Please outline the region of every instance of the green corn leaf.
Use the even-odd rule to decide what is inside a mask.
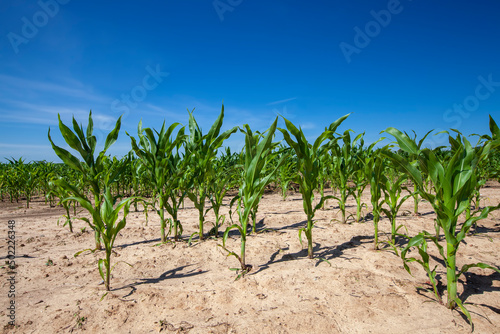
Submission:
[[[127,262],[123,261],[120,261],[116,262],[111,268],[111,272],[117,264],[122,263],[123,263],[131,267],[133,267],[133,265]]]
[[[499,142],[500,140],[500,130],[493,118],[489,114],[489,124],[490,130],[492,134],[492,140],[496,142]]]
[[[104,259],[99,259],[98,262],[98,267],[100,275],[103,280],[107,280],[105,278],[106,267],[105,269],[106,260]]]
[[[70,167],[80,172],[84,173],[85,171],[79,160],[66,150],[54,144],[51,138],[50,133],[50,129],[49,127],[48,136],[49,140],[51,143],[53,149],[58,157],[66,164]]]
[[[458,297],[453,300],[456,302],[456,303],[460,308],[464,314],[467,318],[472,327],[472,332],[473,330],[473,325],[470,313],[469,312],[464,306],[461,300]]]
[[[117,121],[114,128],[108,135],[105,142],[103,151],[106,152],[111,145],[117,140],[119,131],[121,126],[121,120],[122,116],[120,116]]]
[[[483,263],[476,263],[474,264],[470,264],[462,266],[462,268],[457,276],[457,279],[471,268],[478,267],[476,268],[486,269],[490,269],[500,273],[500,269],[496,267]]]
[[[416,156],[419,154],[419,151],[416,143],[407,136],[400,131],[394,128],[390,127],[385,130],[382,132],[387,132],[395,137],[400,148],[406,152],[412,154]]]
[[[382,151],[381,154],[391,159],[397,167],[404,171],[418,187],[423,188],[423,183],[422,176],[419,170],[413,166],[406,160],[401,156],[390,151]]]
[[[87,154],[83,148],[79,139],[61,120],[60,116],[58,113],[59,127],[60,131],[67,144],[72,148],[78,151],[83,158],[85,158]]]

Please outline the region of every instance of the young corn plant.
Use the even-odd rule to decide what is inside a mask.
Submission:
[[[100,185],[105,184],[103,179],[107,172],[106,167],[106,152],[109,148],[117,139],[121,124],[121,115],[118,119],[113,130],[108,134],[103,149],[96,158],[94,155],[97,142],[96,138],[93,134],[93,127],[92,112],[90,111],[86,132],[84,132],[83,127],[79,125],[73,116],[73,126],[74,132],[61,121],[60,115],[58,115],[60,131],[65,141],[70,147],[78,152],[83,160],[81,161],[76,157],[66,150],[54,144],[50,135],[50,127],[48,133],[48,137],[53,149],[59,158],[68,166],[78,172],[83,181],[83,187],[89,187],[94,199],[94,211],[99,212],[103,201],[103,193]],[[101,249],[100,229],[94,229],[96,249]],[[121,172],[125,165],[120,168],[116,169],[112,175],[108,177],[110,183],[115,181],[117,177]],[[72,190],[77,188],[66,188]],[[92,227],[97,225],[91,224]]]
[[[432,131],[433,130],[429,131],[417,142],[417,135],[414,130],[413,132],[413,136],[414,135],[412,139],[416,144],[417,151],[415,155],[415,153],[409,154],[409,158],[412,164],[418,168],[418,164],[416,160],[418,159],[419,152],[422,150],[422,146],[424,142],[427,137]],[[418,209],[420,201],[420,197],[418,189],[414,189],[417,187],[414,187],[413,192],[411,192],[413,198],[414,204],[414,215],[419,215],[419,209]],[[406,137],[411,137],[406,133],[405,131]]]
[[[41,161],[36,162],[37,167],[38,185],[39,191],[43,193],[45,205],[47,202],[51,197],[47,195],[50,191],[50,187],[49,183],[52,178],[55,174],[55,164],[51,162]]]
[[[138,127],[138,132],[139,144],[134,137],[130,137],[132,148],[137,156],[141,159],[148,172],[160,205],[156,211],[160,217],[161,241],[164,244],[167,240],[165,210],[169,213],[172,218],[170,222],[174,229],[174,240],[177,241],[182,230],[180,223],[177,218],[179,207],[178,195],[179,183],[182,179],[183,170],[179,166],[182,160],[178,151],[185,141],[184,127],[180,129],[175,137],[173,133],[179,123],[175,123],[166,128],[164,122],[160,131],[156,131],[157,139],[152,129],[148,128],[142,129],[142,121],[140,121]],[[156,196],[150,206],[155,207]],[[168,199],[172,199],[171,203]]]
[[[400,228],[405,226],[401,224],[402,225],[397,226],[397,215],[401,207],[407,199],[411,197],[411,193],[404,196],[402,196],[403,190],[409,190],[403,185],[407,182],[407,178],[405,174],[399,174],[394,177],[390,177],[382,176],[381,185],[385,197],[384,202],[387,204],[388,208],[380,208],[387,216],[390,221],[391,225],[391,233],[390,244],[395,248],[396,241],[396,237]]]
[[[342,136],[343,146],[340,145],[340,141],[336,138],[329,144],[332,158],[332,173],[333,177],[332,184],[336,185],[339,190],[339,196],[334,198],[338,201],[341,214],[342,214],[340,222],[344,224],[348,218],[346,214],[346,203],[349,196],[353,194],[354,188],[349,187],[349,182],[354,172],[355,157],[353,153],[353,148],[360,137],[360,134],[351,142],[350,132],[353,130],[346,130]]]
[[[456,138],[451,138],[450,143],[454,145],[451,159],[445,162],[441,159],[431,150],[425,149],[418,152],[417,144],[410,138],[395,128],[389,128],[384,131],[395,137],[400,148],[408,153],[418,155],[418,168],[405,158],[390,151],[385,151],[383,154],[393,161],[414,183],[420,192],[421,196],[432,205],[437,215],[436,224],[443,230],[446,241],[446,248],[442,246],[436,237],[425,231],[410,239],[408,244],[402,252],[402,257],[405,262],[413,261],[405,257],[411,247],[417,247],[420,253],[425,254],[422,263],[427,263],[425,258],[427,255],[425,241],[430,240],[435,244],[446,266],[447,292],[446,308],[455,309],[457,304],[472,324],[470,314],[464,306],[457,293],[457,286],[458,278],[472,267],[489,268],[500,273],[500,269],[484,263],[467,264],[457,271],[456,258],[459,247],[473,224],[478,220],[486,218],[490,212],[500,208],[500,204],[496,206],[487,206],[476,213],[460,225],[458,219],[468,206],[478,181],[477,176],[478,166],[481,161],[488,158],[491,150],[497,149],[500,144],[500,130],[490,115],[490,128],[492,135],[489,140],[479,147],[473,147],[467,139],[457,132]],[[432,191],[425,187],[423,173],[429,175],[433,185]],[[407,270],[411,274],[409,267],[405,266]],[[435,280],[431,280],[431,284],[435,284]]]
[[[111,267],[111,256],[113,249],[114,243],[118,234],[126,225],[126,216],[128,215],[131,202],[135,198],[131,197],[123,200],[114,207],[117,198],[111,194],[109,180],[107,180],[105,187],[102,205],[98,211],[87,198],[78,192],[76,188],[72,189],[75,196],[67,198],[65,201],[73,200],[78,202],[83,208],[89,211],[93,218],[92,222],[86,218],[80,218],[88,223],[95,230],[99,230],[105,249],[105,259],[98,259],[98,267],[100,275],[104,282],[106,291],[110,291],[110,278],[111,272],[116,264],[121,262],[131,265],[121,260]],[[59,183],[65,187],[73,187],[66,183],[66,185],[64,180],[60,179]],[[88,249],[76,253],[75,257],[83,252],[88,251],[94,252],[95,250]],[[123,209],[123,218],[119,218],[119,214]]]
[[[73,226],[71,218],[70,209],[71,201],[65,201],[66,198],[71,197],[71,192],[66,188],[55,182],[57,179],[49,181],[49,185],[51,188],[48,194],[50,195],[54,195],[59,198],[59,204],[62,205],[66,212],[66,215],[62,216],[66,219],[63,225],[64,226],[68,225],[71,233],[73,233]],[[59,220],[58,223],[59,225]]]
[[[187,195],[193,203],[199,214],[199,231],[192,234],[190,240],[197,234],[200,240],[204,240],[204,222],[206,213],[205,208],[205,203],[208,196],[208,184],[214,167],[212,163],[216,156],[219,149],[227,138],[238,130],[238,126],[221,133],[220,133],[223,122],[224,112],[224,105],[222,105],[221,113],[207,134],[203,135],[201,129],[193,116],[193,112],[189,112],[189,129],[190,133],[185,146],[186,156],[190,169],[189,174],[192,178],[193,186],[188,189]]]
[[[386,169],[386,160],[381,156],[380,152],[375,152],[369,159],[365,159],[365,166],[366,174],[368,178],[370,186],[370,192],[371,198],[372,210],[374,229],[374,249],[377,250],[379,245],[378,236],[378,226],[380,219],[380,215],[382,211],[382,206],[384,202],[382,195],[383,180],[385,177],[384,173]]]
[[[295,174],[297,173],[296,168],[297,163],[296,161],[296,157],[290,153],[291,148],[283,148],[281,154],[283,157],[284,162],[283,163],[278,170],[277,177],[277,181],[280,187],[282,199],[286,200],[290,186],[290,182],[294,179]],[[280,158],[278,155],[276,158]]]
[[[359,140],[359,144],[353,151],[355,159],[351,178],[354,185],[353,197],[356,199],[356,222],[360,222],[365,219],[362,213],[362,209],[368,205],[362,202],[362,196],[364,191],[370,182],[371,169],[367,167],[369,161],[373,160],[373,149],[376,144],[386,138],[381,138],[367,147],[364,147],[364,138],[363,140],[364,133],[361,133],[355,141]]]
[[[239,224],[234,224],[226,228],[223,237],[223,244],[218,246],[225,250],[229,256],[233,256],[237,258],[241,266],[241,272],[237,278],[243,276],[251,270],[253,266],[246,264],[246,244],[248,227],[251,211],[257,207],[266,187],[271,181],[282,162],[282,159],[275,164],[272,169],[267,168],[272,159],[273,149],[276,145],[272,142],[277,125],[278,118],[277,117],[268,130],[264,138],[260,135],[254,135],[248,125],[244,125],[244,129],[239,130],[245,134],[245,157],[243,169],[243,181],[239,188],[239,192],[237,196],[237,211],[239,218]],[[240,255],[226,248],[226,243],[229,233],[233,229],[239,230],[241,241]]]
[[[219,234],[219,229],[225,222],[226,216],[220,214],[220,209],[223,203],[224,198],[230,189],[238,185],[238,179],[236,174],[238,166],[237,163],[238,156],[231,153],[230,149],[226,147],[226,155],[224,155],[214,161],[214,167],[209,184],[208,190],[211,207],[215,215],[215,222],[213,227],[209,233],[217,238]]]
[[[298,173],[293,180],[299,184],[303,202],[304,211],[307,217],[307,224],[305,228],[299,229],[299,239],[302,245],[302,240],[301,236],[304,232],[308,241],[308,256],[311,260],[313,257],[312,235],[314,224],[313,220],[316,210],[322,207],[324,201],[331,196],[321,196],[318,204],[313,207],[314,196],[314,192],[318,187],[318,181],[320,170],[319,166],[320,160],[319,158],[321,145],[326,140],[333,140],[335,132],[338,127],[349,115],[345,115],[334,122],[315,140],[314,144],[309,144],[302,130],[295,127],[291,122],[284,118],[286,129],[279,129],[282,133],[285,140],[291,148],[295,151],[298,161]]]
[[[135,196],[141,196],[141,177],[145,167],[141,159],[134,158],[133,153],[133,149],[129,154],[129,160],[131,161],[130,165],[131,177],[131,185],[132,191]],[[134,200],[133,206],[134,204],[134,211],[137,212],[138,210],[138,202]]]
[[[325,196],[325,187],[329,184],[333,190],[334,186],[331,182],[331,178],[330,176],[332,168],[331,164],[332,158],[331,158],[328,145],[323,145],[320,149],[318,156],[319,160],[319,167],[318,184],[320,196],[323,197]],[[325,200],[321,208],[323,210],[327,204],[327,200]]]

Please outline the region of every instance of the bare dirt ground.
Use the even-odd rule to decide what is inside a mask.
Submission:
[[[313,233],[315,245],[315,259],[310,260],[298,240],[298,229],[306,223],[300,194],[293,194],[284,202],[278,194],[266,194],[259,207],[258,220],[260,233],[249,236],[247,243],[247,261],[254,269],[242,279],[235,281],[235,273],[228,268],[238,266],[237,260],[226,255],[217,245],[221,241],[212,239],[189,246],[184,242],[156,246],[160,235],[159,220],[156,214],[150,212],[148,225],[143,212],[131,212],[127,220],[127,226],[117,238],[113,262],[126,261],[134,267],[120,263],[115,267],[111,283],[112,291],[100,301],[105,292],[97,268],[97,260],[105,255],[101,252],[86,252],[75,258],[74,253],[94,246],[93,235],[82,221],[75,221],[75,233],[70,233],[67,227],[57,226],[57,221],[64,212],[61,208],[51,208],[38,197],[27,210],[24,203],[1,202],[0,287],[0,329],[5,333],[62,333],[75,332],[108,333],[453,333],[468,333],[471,328],[460,312],[449,310],[436,302],[432,293],[417,290],[417,286],[430,288],[425,271],[417,264],[411,264],[413,277],[404,270],[402,260],[389,248],[373,251],[373,222],[341,224],[335,221],[339,216],[337,204],[329,200],[326,210],[317,211],[317,223]],[[466,300],[474,321],[476,333],[497,333],[500,326],[500,273],[476,268],[460,279],[459,292]],[[500,211],[495,211],[489,218],[479,222],[478,234],[468,237],[459,249],[457,265],[479,262],[500,266]],[[8,269],[4,264],[7,254],[7,221],[13,219],[16,223],[16,328],[8,327]],[[398,221],[407,227],[411,236],[424,229],[432,233],[435,215],[427,202],[420,204],[421,217],[402,214],[413,209],[411,198],[405,204]],[[197,213],[191,203],[187,202],[180,215],[186,237],[197,230]],[[483,191],[482,205],[498,204],[500,199],[500,184],[490,183]],[[388,219],[384,218],[380,223],[381,240],[387,240],[390,229]],[[234,234],[228,242],[228,249],[239,251],[239,239]],[[445,268],[439,263],[438,274],[445,284]],[[209,212],[205,231],[209,230],[214,217]],[[354,201],[350,198],[348,210],[355,212]],[[369,193],[365,192],[364,201],[369,203]],[[228,198],[222,212],[228,212]],[[431,263],[438,264],[436,255]],[[434,245],[430,250],[437,255]]]

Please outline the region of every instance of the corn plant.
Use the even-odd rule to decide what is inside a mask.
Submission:
[[[361,135],[359,135],[351,142],[350,132],[353,130],[346,130],[341,138],[343,143],[341,146],[340,140],[336,139],[329,143],[332,160],[332,173],[333,175],[332,182],[339,190],[339,196],[334,197],[338,203],[341,214],[341,224],[345,223],[347,218],[346,213],[346,206],[347,198],[352,195],[355,189],[350,187],[349,184],[350,179],[354,172],[354,166],[356,157],[354,155],[353,148]]]
[[[380,215],[382,211],[382,207],[384,200],[382,197],[382,193],[383,181],[385,177],[384,173],[386,169],[386,160],[381,156],[380,152],[375,152],[369,159],[365,159],[364,161],[366,173],[370,186],[370,193],[371,197],[370,199],[372,206],[372,210],[374,229],[374,249],[377,250],[379,242],[378,241],[378,226],[380,219]]]
[[[356,216],[355,221],[360,222],[364,220],[362,213],[363,207],[366,207],[366,203],[362,203],[362,196],[364,191],[370,182],[370,178],[372,170],[366,167],[369,165],[368,161],[373,160],[373,149],[376,144],[386,138],[381,138],[376,141],[365,148],[363,139],[364,133],[361,133],[355,141],[359,140],[359,145],[354,148],[352,153],[355,159],[353,163],[353,168],[351,178],[354,185],[353,196],[356,202]]]
[[[349,115],[345,115],[334,122],[316,139],[312,145],[307,140],[301,128],[297,129],[291,122],[284,118],[286,129],[279,129],[282,133],[285,140],[291,148],[295,151],[298,161],[298,173],[293,180],[299,184],[303,202],[304,211],[307,217],[307,224],[305,228],[299,229],[299,239],[302,245],[301,233],[304,233],[308,241],[308,257],[313,259],[312,233],[314,225],[313,219],[316,211],[322,206],[327,196],[321,196],[318,204],[313,207],[314,191],[318,189],[319,167],[319,157],[321,153],[320,148],[325,140],[333,140],[335,132],[338,127]]]
[[[144,165],[141,159],[134,158],[133,154],[133,150],[129,152],[130,167],[131,177],[131,190],[135,196],[140,196],[141,191],[140,186],[141,188],[141,179],[142,173],[144,169]],[[138,202],[134,200],[133,206],[134,204],[134,211],[137,212],[138,210]]]
[[[403,153],[408,154],[408,158],[411,162],[417,168],[418,168],[418,164],[416,160],[418,159],[419,152],[422,150],[422,146],[424,142],[427,137],[432,131],[433,130],[429,131],[417,142],[417,135],[414,130],[413,132],[413,136],[412,140],[416,143],[416,147],[417,151],[413,153],[410,153],[403,151]],[[413,192],[411,192],[413,198],[414,204],[414,215],[418,215],[419,211],[418,207],[420,202],[420,198],[418,189],[414,189],[417,187],[414,187]],[[408,133],[404,132],[407,137],[410,137]]]
[[[470,218],[472,214],[472,210],[476,211],[480,209],[480,202],[481,196],[480,189],[485,185],[488,178],[492,177],[491,171],[487,169],[487,167],[495,157],[495,152],[491,152],[487,160],[483,160],[478,163],[477,176],[477,182],[474,193],[470,199],[470,204],[466,210],[466,219]],[[484,136],[478,136],[480,137],[477,145],[481,144],[482,140],[488,139]]]
[[[286,200],[290,186],[290,182],[294,179],[294,177],[297,172],[296,170],[297,166],[296,157],[290,153],[291,148],[281,148],[281,155],[284,155],[283,160],[284,160],[281,166],[279,167],[277,175],[277,181],[279,184],[281,191],[281,196],[283,200]],[[276,159],[282,158],[280,156],[276,156]]]
[[[66,219],[63,225],[64,226],[68,225],[71,233],[73,233],[73,226],[71,218],[70,209],[71,201],[65,201],[65,199],[71,197],[71,193],[69,189],[55,182],[58,179],[54,178],[53,180],[49,181],[49,185],[51,189],[49,190],[48,194],[53,195],[59,198],[59,204],[62,205],[66,213],[63,217]],[[75,206],[77,202],[73,202]],[[58,223],[59,225],[59,220]]]
[[[68,145],[79,153],[83,160],[82,162],[68,151],[54,144],[50,135],[50,127],[48,133],[48,137],[53,149],[59,158],[67,165],[79,173],[83,180],[84,186],[88,186],[94,198],[94,211],[99,212],[103,199],[103,194],[101,190],[101,184],[103,184],[103,178],[106,172],[105,160],[107,159],[106,152],[109,148],[117,139],[121,123],[121,115],[118,119],[113,130],[108,134],[103,149],[96,158],[94,155],[97,141],[93,133],[93,127],[92,112],[90,111],[86,132],[84,132],[83,127],[77,123],[73,116],[73,126],[74,132],[61,121],[60,115],[58,115],[60,132]],[[101,249],[100,230],[93,227],[95,234],[96,249]],[[117,169],[113,175],[109,179],[113,182],[122,169]],[[74,190],[74,187],[67,189]],[[97,225],[91,224],[92,227]]]
[[[404,226],[404,225],[397,226],[397,215],[401,207],[407,199],[411,197],[411,193],[404,196],[402,196],[403,189],[404,190],[408,191],[407,187],[404,185],[407,181],[407,178],[405,174],[400,174],[393,177],[383,175],[381,179],[381,186],[385,197],[384,202],[387,204],[388,208],[380,208],[387,216],[390,221],[391,225],[391,235],[390,244],[395,247],[396,240],[396,236],[400,228]]]
[[[106,291],[110,291],[110,274],[116,264],[123,262],[131,266],[131,265],[121,260],[111,267],[111,256],[113,249],[114,243],[118,234],[126,225],[126,216],[128,215],[131,202],[135,198],[131,197],[121,201],[114,207],[117,198],[111,194],[109,183],[107,179],[104,191],[103,202],[98,211],[96,209],[88,199],[75,188],[68,184],[64,180],[60,179],[59,184],[66,188],[72,188],[73,192],[76,196],[68,197],[65,201],[73,200],[77,202],[92,215],[93,220],[92,224],[88,218],[80,218],[88,223],[94,230],[99,230],[105,249],[105,259],[98,259],[98,267],[100,275],[104,281]],[[76,253],[75,257],[83,252],[88,251],[94,252],[96,250],[88,249]],[[119,213],[123,209],[123,218],[119,219]]]
[[[215,158],[219,148],[221,147],[223,143],[230,135],[238,130],[236,126],[220,134],[223,121],[224,113],[224,105],[222,105],[222,109],[220,114],[207,134],[203,135],[201,129],[194,118],[193,111],[189,112],[189,129],[190,133],[187,140],[185,148],[189,166],[188,172],[192,179],[193,186],[188,189],[187,195],[193,203],[199,214],[199,231],[192,234],[190,240],[194,235],[198,235],[200,240],[204,240],[204,222],[206,213],[205,208],[205,202],[208,196],[208,184],[214,167],[212,163]]]
[[[178,184],[181,179],[183,171],[179,166],[180,161],[179,148],[183,145],[185,138],[184,131],[184,127],[179,130],[174,139],[173,132],[180,123],[175,123],[166,128],[164,121],[160,132],[156,132],[158,138],[156,138],[152,129],[148,128],[142,129],[142,121],[140,121],[138,127],[139,145],[134,137],[130,137],[132,148],[145,165],[155,189],[155,194],[158,196],[159,206],[156,210],[160,217],[161,241],[164,244],[167,240],[165,210],[169,213],[171,217],[170,229],[174,228],[174,238],[177,242],[180,233],[182,233],[182,227],[177,217],[179,208],[178,191]],[[156,196],[150,206],[155,207]],[[172,199],[171,203],[168,199]]]
[[[470,204],[470,198],[473,194],[477,183],[478,164],[489,156],[491,150],[497,148],[500,144],[500,131],[494,120],[490,116],[490,128],[492,135],[487,142],[478,147],[473,147],[468,140],[457,131],[456,139],[449,136],[454,147],[450,161],[446,162],[439,158],[432,150],[426,149],[419,151],[415,141],[395,128],[389,128],[384,131],[395,137],[400,148],[408,153],[418,155],[418,168],[409,161],[399,155],[386,150],[383,154],[392,160],[414,182],[422,197],[432,205],[437,215],[436,224],[443,230],[446,241],[446,249],[439,243],[439,239],[425,231],[412,238],[401,254],[407,270],[411,275],[410,269],[406,263],[417,259],[405,257],[411,247],[417,247],[420,253],[427,257],[425,239],[434,242],[446,266],[447,290],[447,297],[446,308],[455,309],[457,304],[470,321],[470,314],[464,306],[457,294],[457,287],[458,277],[473,267],[488,268],[500,272],[498,268],[482,263],[464,265],[459,271],[456,267],[456,256],[460,245],[465,238],[472,225],[478,220],[486,218],[490,212],[500,208],[500,204],[496,206],[488,206],[480,210],[466,220],[460,225],[457,220]],[[432,189],[426,188],[423,173],[429,175],[433,185]],[[435,281],[431,280],[431,283],[435,286]],[[421,263],[426,263],[425,257]]]
[[[237,196],[237,210],[239,218],[239,224],[233,224],[226,228],[223,237],[223,245],[218,245],[227,252],[229,256],[233,256],[237,258],[241,266],[241,273],[238,277],[243,276],[251,270],[252,266],[246,264],[246,243],[249,219],[252,211],[257,207],[266,187],[271,181],[282,162],[282,159],[272,166],[272,169],[267,168],[273,157],[273,148],[277,145],[272,142],[277,125],[278,118],[276,118],[264,138],[260,135],[254,135],[247,123],[240,131],[245,134],[245,157],[243,171],[243,180]],[[240,255],[226,248],[226,243],[229,233],[233,229],[240,231],[240,240],[241,244]]]
[[[43,161],[39,161],[35,163],[37,166],[38,186],[39,190],[43,193],[45,204],[47,204],[47,201],[50,200],[50,196],[48,194],[51,188],[50,187],[49,182],[55,174],[55,163]]]
[[[214,161],[214,168],[210,177],[210,181],[208,184],[208,196],[212,207],[206,210],[212,209],[215,215],[215,222],[210,234],[214,235],[217,238],[219,234],[219,229],[225,222],[226,216],[220,214],[220,209],[223,203],[223,200],[229,190],[238,185],[239,181],[237,174],[239,156],[235,153],[232,154],[230,148],[226,147],[226,154],[222,156]]]

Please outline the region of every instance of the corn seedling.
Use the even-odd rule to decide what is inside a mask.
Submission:
[[[53,195],[59,199],[58,204],[62,206],[65,209],[66,215],[63,215],[63,218],[65,218],[64,226],[68,225],[71,233],[73,233],[73,228],[70,211],[70,207],[73,202],[74,212],[76,216],[76,203],[78,202],[72,201],[62,201],[66,198],[71,196],[71,192],[54,181],[58,179],[53,179],[48,182],[50,189],[47,193],[48,196]],[[59,219],[57,223],[59,226]]]
[[[451,159],[446,162],[439,158],[432,150],[426,149],[419,151],[416,142],[395,128],[389,128],[384,131],[395,137],[400,148],[408,153],[418,155],[418,168],[409,161],[401,156],[387,150],[383,154],[389,158],[403,171],[409,176],[419,190],[422,197],[432,205],[437,215],[436,224],[443,230],[446,241],[446,249],[440,245],[438,238],[431,236],[426,230],[411,239],[403,251],[405,256],[411,246],[419,247],[426,254],[423,240],[432,240],[437,247],[446,266],[447,290],[446,308],[455,309],[457,304],[470,321],[470,314],[463,304],[457,294],[457,284],[459,276],[472,267],[488,268],[500,272],[498,268],[482,263],[464,265],[460,271],[456,269],[456,257],[460,244],[465,238],[472,225],[478,220],[486,218],[490,212],[500,208],[500,204],[496,206],[488,206],[478,211],[468,219],[464,221],[461,225],[457,224],[460,216],[468,207],[478,181],[477,175],[478,164],[489,156],[491,150],[496,148],[500,143],[500,130],[490,115],[490,128],[492,135],[482,146],[472,147],[469,141],[458,132],[456,138],[449,136],[450,142],[453,146]],[[428,174],[433,185],[432,191],[425,187],[423,173]]]
[[[233,224],[226,228],[223,237],[223,244],[219,246],[227,252],[229,256],[233,256],[237,258],[241,266],[241,276],[243,276],[251,270],[252,266],[246,264],[245,254],[248,223],[250,217],[251,211],[256,208],[264,192],[266,186],[270,183],[272,178],[281,164],[282,160],[275,164],[272,169],[266,172],[267,166],[272,160],[272,152],[276,144],[272,142],[277,125],[278,118],[276,118],[263,139],[261,135],[254,135],[247,124],[240,131],[245,134],[245,157],[243,171],[243,180],[236,198],[237,202],[237,210],[239,217],[239,224]],[[229,233],[233,229],[239,230],[240,234],[241,248],[240,255],[226,248],[226,243]]]
[[[177,192],[182,178],[182,169],[179,165],[181,160],[178,151],[185,139],[184,131],[184,127],[179,130],[174,138],[173,133],[175,129],[179,124],[175,123],[171,125],[166,129],[164,122],[160,131],[156,133],[158,138],[156,138],[153,131],[149,128],[142,129],[142,121],[139,121],[138,130],[139,144],[134,137],[130,137],[132,148],[136,154],[142,161],[148,173],[155,190],[159,202],[159,206],[156,210],[160,217],[161,241],[163,243],[167,242],[165,210],[169,213],[172,218],[170,221],[170,229],[174,228],[174,239],[177,241],[182,228],[177,218],[179,206],[179,200],[177,197]],[[156,196],[153,200],[153,205],[156,201]],[[172,199],[171,203],[168,199]]]
[[[302,245],[301,233],[304,233],[308,241],[308,257],[313,259],[312,233],[314,225],[313,220],[316,210],[323,206],[323,202],[331,196],[321,196],[318,204],[313,207],[314,193],[318,186],[319,170],[319,156],[321,153],[321,145],[326,140],[333,140],[335,132],[338,127],[349,115],[345,115],[334,122],[318,137],[312,145],[308,143],[302,130],[295,127],[291,122],[284,118],[286,129],[279,129],[282,133],[286,142],[295,151],[298,161],[298,174],[294,177],[294,181],[299,184],[302,196],[304,212],[307,216],[307,224],[305,228],[299,229],[299,239]]]
[[[77,193],[75,197],[70,197],[66,200],[74,200],[79,202],[82,207],[89,211],[93,218],[92,228],[99,231],[105,248],[105,259],[99,259],[98,264],[99,273],[104,282],[106,290],[110,292],[110,275],[115,265],[123,261],[118,262],[111,267],[111,256],[115,240],[118,234],[126,225],[126,216],[128,215],[131,201],[135,199],[131,197],[123,200],[114,207],[116,199],[111,193],[110,187],[106,184],[102,204],[99,212],[96,211],[91,202],[82,195]],[[88,249],[76,253],[75,257],[83,252],[88,251],[94,252],[94,250]],[[119,214],[123,209],[123,218],[118,218]],[[91,222],[86,218],[79,218],[86,221],[91,226]],[[130,266],[128,263],[124,262]]]
[[[339,196],[335,197],[338,202],[341,214],[341,224],[345,223],[347,218],[346,213],[346,203],[349,196],[353,194],[354,188],[349,187],[349,182],[354,172],[355,157],[353,153],[353,148],[361,135],[359,135],[351,142],[350,132],[353,130],[346,130],[342,136],[343,145],[341,146],[338,137],[329,144],[332,160],[332,173],[334,177],[332,181],[339,189]]]
[[[58,115],[60,132],[68,145],[79,153],[83,160],[81,161],[66,150],[54,144],[50,135],[50,127],[48,133],[48,137],[53,149],[60,159],[67,165],[78,172],[83,179],[84,186],[88,186],[94,198],[94,203],[93,210],[99,212],[103,200],[102,195],[101,186],[105,173],[110,183],[114,182],[124,165],[111,174],[106,171],[105,161],[107,158],[105,154],[108,149],[117,139],[121,123],[121,115],[118,119],[113,130],[108,135],[105,142],[103,151],[101,151],[95,159],[94,155],[97,141],[93,133],[93,128],[92,111],[89,115],[88,125],[85,134],[82,125],[80,127],[73,116],[73,126],[74,132],[61,121],[60,115]],[[100,231],[95,229],[95,237],[96,249],[101,249]],[[66,188],[73,191],[75,187]],[[68,182],[62,182],[64,186]],[[96,226],[95,223],[90,226]]]
[[[200,240],[204,240],[204,222],[206,213],[205,208],[205,204],[208,194],[208,184],[213,168],[212,163],[216,156],[218,150],[230,135],[238,130],[236,126],[220,134],[223,121],[224,113],[224,105],[222,105],[221,113],[216,120],[207,134],[204,136],[193,115],[193,112],[189,112],[189,129],[190,133],[186,145],[186,158],[188,161],[193,186],[188,189],[187,195],[194,204],[199,213],[199,231],[192,234],[190,240],[194,235],[198,235]]]
[[[391,235],[390,244],[395,248],[396,240],[396,236],[400,228],[405,225],[401,225],[397,226],[397,215],[401,207],[407,199],[411,197],[411,193],[404,196],[402,196],[403,189],[409,191],[404,185],[407,180],[406,174],[401,174],[394,177],[390,177],[383,176],[381,185],[385,197],[384,202],[387,204],[388,208],[380,208],[387,216],[390,221],[391,225]]]
[[[296,173],[297,164],[295,156],[291,154],[291,148],[280,147],[280,151],[281,152],[280,156],[276,156],[275,159],[279,159],[283,155],[283,164],[279,167],[277,175],[277,181],[279,184],[281,192],[281,196],[283,200],[287,200],[286,199],[288,195],[288,191],[290,188],[290,183],[293,179]]]
[[[231,154],[230,148],[226,148],[226,155],[224,155],[214,161],[214,168],[210,180],[208,188],[211,207],[215,215],[215,222],[210,234],[215,236],[217,238],[219,234],[219,228],[224,224],[226,217],[220,214],[220,209],[223,203],[223,200],[229,190],[237,185],[238,181],[239,181],[236,176],[236,172],[238,167],[237,163],[238,156]]]
[[[359,146],[354,147],[353,152],[355,159],[353,163],[353,167],[351,179],[354,184],[353,196],[356,201],[356,222],[360,222],[364,220],[362,213],[362,209],[368,205],[362,202],[362,194],[370,182],[371,170],[369,166],[370,165],[369,161],[373,160],[373,149],[376,144],[386,138],[381,138],[367,147],[368,148],[364,148],[364,138],[363,140],[364,132],[356,138],[354,142],[359,141]]]
[[[377,250],[378,248],[378,226],[380,219],[380,215],[382,211],[382,206],[384,202],[382,195],[383,180],[385,177],[384,173],[386,168],[386,160],[376,151],[369,159],[365,159],[365,169],[367,172],[367,177],[368,177],[370,186],[371,202],[373,210],[372,210],[374,229],[374,249]]]
[[[424,142],[427,137],[432,131],[433,130],[429,131],[417,142],[417,135],[414,130],[413,132],[412,130],[414,136],[413,136],[412,140],[416,143],[416,153],[412,153],[410,154],[406,152],[408,155],[408,157],[412,164],[417,168],[418,168],[418,164],[416,160],[418,159],[419,152],[422,150],[422,146]],[[414,204],[414,215],[418,215],[419,211],[418,207],[420,202],[420,198],[418,189],[414,189],[417,187],[414,187],[413,192],[411,192],[413,198]],[[409,137],[408,133],[405,132],[406,136]]]

